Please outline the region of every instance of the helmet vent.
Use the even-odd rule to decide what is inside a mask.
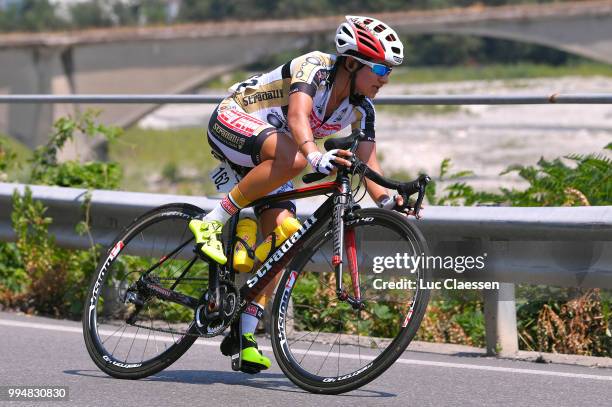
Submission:
[[[350,37],[353,38],[353,35],[351,31],[347,29],[347,27],[346,26],[342,26],[342,32],[346,34]]]
[[[396,37],[392,34],[390,34],[386,36],[386,40],[389,41],[395,41],[396,39]]]
[[[392,52],[396,54],[400,54],[401,52],[399,48],[397,47],[391,47]]]
[[[365,37],[362,36],[360,39],[362,44],[367,47],[371,49],[373,52],[377,53],[378,51],[375,45],[369,38]]]
[[[385,30],[387,28],[382,24],[380,24],[378,25],[373,29],[378,33],[379,33]]]
[[[347,42],[341,39],[337,39],[337,44],[340,46],[344,46],[346,43]]]
[[[373,20],[371,19],[366,19],[362,21],[364,22],[363,23],[367,25],[373,22]]]

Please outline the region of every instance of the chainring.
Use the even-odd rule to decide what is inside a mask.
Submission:
[[[195,323],[195,327],[199,333],[201,337],[213,337],[222,333],[225,329],[231,325],[239,314],[238,311],[240,308],[240,294],[235,285],[231,282],[227,280],[220,280],[219,283],[221,290],[221,294],[223,298],[223,309],[221,313],[221,317],[211,320],[208,315],[208,298],[205,296],[195,311],[194,319]]]

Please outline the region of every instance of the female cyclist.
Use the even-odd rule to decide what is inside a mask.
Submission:
[[[335,134],[347,126],[362,129],[368,140],[360,144],[356,155],[370,167],[381,174],[376,155],[375,132],[375,111],[371,100],[388,81],[393,66],[401,65],[403,58],[403,46],[396,32],[383,22],[370,17],[349,16],[337,29],[335,37],[336,55],[315,51],[296,58],[270,72],[252,77],[231,87],[232,94],[222,101],[211,117],[208,128],[208,140],[214,153],[243,168],[243,178],[217,206],[202,219],[191,220],[190,227],[203,253],[223,265],[227,261],[221,243],[217,238],[225,222],[241,208],[253,201],[270,193],[294,188],[291,182],[309,164],[316,173],[331,174],[335,167],[331,164],[351,166],[346,159],[351,153],[345,150],[319,151],[314,140]],[[270,367],[270,360],[259,352],[253,334],[266,304],[266,297],[273,291],[276,281],[272,281],[241,316],[242,348],[242,362],[251,373]],[[263,236],[267,235],[288,216],[295,217],[295,202],[284,202],[255,208]],[[392,208],[403,203],[401,196],[390,197],[386,189],[370,181],[367,185],[368,193],[379,206]]]

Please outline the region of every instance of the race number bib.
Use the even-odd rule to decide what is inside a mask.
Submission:
[[[240,181],[240,178],[230,166],[227,162],[223,161],[223,162],[209,173],[209,177],[214,184],[218,192],[222,193],[226,193],[230,192],[233,187]]]

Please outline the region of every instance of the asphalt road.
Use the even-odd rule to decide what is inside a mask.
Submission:
[[[12,402],[0,401],[0,405],[146,406],[208,405],[268,406],[272,405],[325,406],[354,404],[372,406],[385,405],[424,406],[607,406],[612,402],[612,369],[558,364],[542,364],[469,355],[448,355],[408,350],[385,374],[361,389],[340,396],[324,396],[310,394],[294,386],[275,365],[268,371],[254,376],[232,371],[228,359],[220,354],[217,340],[199,340],[180,360],[158,375],[138,381],[127,381],[110,378],[96,368],[86,351],[79,323],[0,312],[0,386],[64,385],[69,387],[70,400],[47,402]],[[266,355],[273,353],[263,338],[260,342]]]

